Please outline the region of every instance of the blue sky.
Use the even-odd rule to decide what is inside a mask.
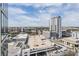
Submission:
[[[62,26],[79,26],[79,4],[76,3],[76,4],[69,3],[71,4],[67,3],[69,4],[63,3],[48,3],[50,4],[46,3],[42,3],[44,4],[39,3],[35,4],[36,3],[18,3],[14,4],[16,3],[12,4],[10,4],[12,3],[8,4],[8,13],[9,19],[8,17],[9,21],[9,26],[13,27],[17,27],[18,25],[18,27],[33,26],[45,26],[45,27],[49,26],[49,20],[54,16],[61,16],[62,24]]]

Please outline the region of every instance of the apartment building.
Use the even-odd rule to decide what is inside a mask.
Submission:
[[[55,16],[51,18],[50,22],[49,26],[50,24],[50,37],[59,38],[63,37],[62,36],[61,27],[61,17],[59,16]]]

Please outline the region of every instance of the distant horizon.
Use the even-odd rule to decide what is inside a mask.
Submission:
[[[48,26],[23,26],[26,27],[50,27]],[[79,26],[61,26],[64,27],[79,27]],[[21,26],[16,26],[19,27]],[[10,27],[9,25],[8,27]]]

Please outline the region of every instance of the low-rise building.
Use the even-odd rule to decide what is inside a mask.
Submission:
[[[19,34],[16,36],[12,38],[12,42],[9,42],[8,45],[8,52],[9,50],[8,55],[14,56],[17,55],[15,56],[22,55],[22,51],[21,53],[22,49],[23,49],[28,47],[27,42],[28,44],[28,38],[29,40],[28,34],[21,34],[23,33]]]
[[[27,44],[28,38],[29,38],[28,34],[24,33],[26,34],[21,34],[23,33],[16,35],[18,36],[13,37],[13,41],[16,41],[14,42],[18,41],[23,42]]]
[[[62,42],[60,43],[64,43],[62,44],[68,47],[68,48],[72,48],[79,47],[79,39],[73,38],[71,37],[67,37],[69,38],[64,38],[60,40]]]

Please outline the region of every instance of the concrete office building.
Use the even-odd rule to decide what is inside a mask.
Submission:
[[[8,55],[8,45],[6,40],[8,39],[8,34],[7,36],[8,30],[8,4],[6,3],[0,3],[0,55],[4,56]]]
[[[53,38],[51,37],[56,38],[61,38],[62,37],[61,26],[61,17],[59,16],[54,16],[56,17],[52,17],[49,24],[50,24],[50,38]]]

